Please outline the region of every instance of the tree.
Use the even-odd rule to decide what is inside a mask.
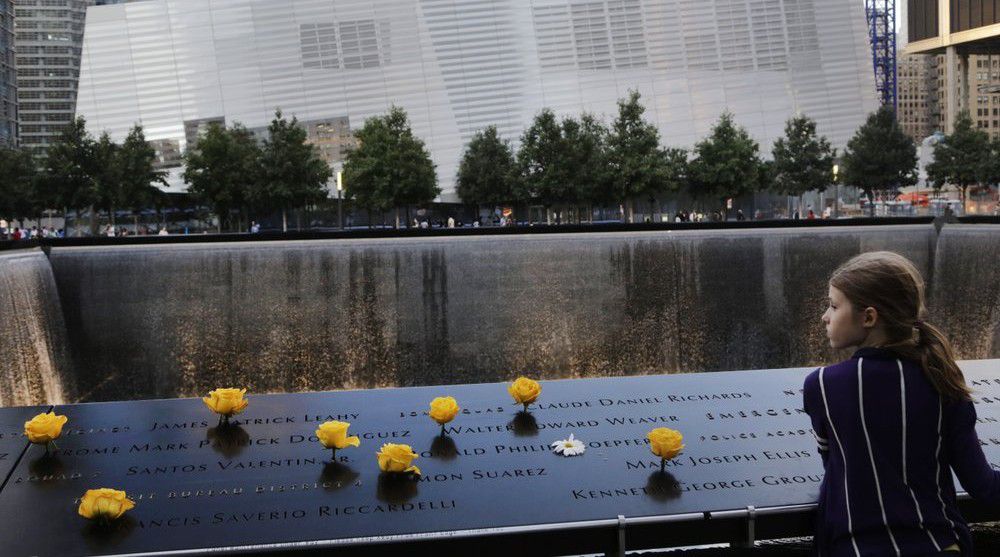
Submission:
[[[154,184],[161,184],[166,185],[166,172],[155,169],[154,164],[156,157],[155,149],[146,141],[142,125],[135,124],[118,150],[116,164],[120,173],[120,194],[119,206],[128,208],[132,210],[135,226],[138,227],[138,213],[142,208],[152,205],[161,192]]]
[[[110,225],[115,225],[116,208],[121,206],[124,201],[124,193],[122,187],[123,172],[119,164],[119,156],[120,146],[113,142],[107,132],[103,132],[97,141],[93,144],[91,153],[92,161],[91,175],[94,189],[95,203],[108,211]]]
[[[979,183],[984,174],[983,164],[990,159],[990,139],[987,133],[974,127],[971,117],[967,111],[962,111],[956,116],[953,133],[947,135],[934,145],[933,160],[926,168],[928,180],[932,182],[934,190],[940,190],[946,183],[958,187],[964,205],[969,186]]]
[[[387,114],[367,119],[363,127],[354,133],[359,146],[349,150],[345,160],[343,174],[347,196],[369,211],[384,211],[393,207],[425,204],[433,200],[441,191],[437,184],[435,166],[423,141],[414,135],[406,113],[402,108],[393,105]],[[399,226],[398,209],[396,220]]]
[[[90,224],[91,234],[97,233],[97,225],[93,208],[100,200],[95,173],[100,167],[95,157],[95,142],[86,129],[86,123],[84,117],[78,117],[65,128],[52,145],[47,149],[43,164],[43,177],[44,201],[50,206],[72,208],[78,215],[81,208],[90,208],[91,220]]]
[[[30,152],[26,150],[0,147],[0,217],[15,218],[20,220],[37,213],[42,207],[38,195],[35,162]]]
[[[713,127],[709,137],[697,143],[694,149],[694,157],[689,166],[689,182],[693,196],[718,200],[725,214],[726,200],[758,189],[762,181],[762,162],[759,156],[759,146],[750,136],[746,129],[734,123],[732,114],[727,111],[721,115],[719,120]]]
[[[916,168],[917,164],[916,148],[913,142],[902,130],[897,121],[892,107],[884,105],[877,111],[869,115],[866,121],[849,141],[843,157],[843,166],[842,179],[844,183],[860,188],[869,200],[870,214],[874,217],[874,195],[876,191],[897,191],[903,187],[915,184],[917,180]]]
[[[477,132],[468,145],[459,166],[457,177],[457,193],[464,203],[495,206],[515,201],[514,186],[516,171],[514,154],[509,142],[500,138],[495,126],[489,126],[483,130]]]
[[[296,117],[288,121],[278,109],[268,129],[269,136],[264,142],[261,152],[259,180],[255,182],[250,195],[251,200],[261,207],[280,208],[282,215],[282,229],[287,232],[287,210],[293,208],[324,200],[327,196],[326,184],[332,175],[330,167],[319,155],[315,147],[307,142],[307,131],[299,125]]]
[[[777,139],[772,150],[773,162],[769,167],[769,176],[773,180],[772,189],[780,193],[799,198],[799,213],[801,214],[801,196],[808,191],[822,191],[831,183],[835,152],[825,137],[816,135],[816,122],[805,116],[796,116],[787,121],[785,127],[785,136]]]
[[[592,114],[584,113],[580,118],[578,126],[567,126],[565,121],[563,128],[564,140],[569,147],[566,151],[566,166],[569,172],[569,180],[574,185],[575,197],[578,201],[591,205],[590,214],[592,215],[592,205],[605,205],[613,203],[616,199],[607,160],[608,156],[608,128]]]
[[[239,123],[227,128],[217,123],[211,123],[205,133],[185,155],[185,167],[183,178],[189,185],[189,192],[200,200],[210,205],[219,220],[219,229],[232,230],[231,214],[234,209],[244,209],[248,203],[248,194],[260,174],[260,149],[252,133]]]
[[[539,204],[545,208],[547,221],[551,219],[549,212],[553,205],[568,201],[572,195],[571,185],[567,180],[565,146],[563,139],[563,128],[557,120],[554,112],[549,109],[544,109],[535,116],[531,126],[523,132],[517,157],[520,179],[517,184],[518,198]]]
[[[642,119],[646,108],[639,102],[641,97],[638,91],[631,90],[627,98],[618,100],[618,116],[612,124],[608,140],[608,168],[617,199],[623,201],[626,206],[626,215],[629,222],[633,220],[632,198],[639,195],[650,197],[666,189],[669,184],[667,180],[668,171],[663,166],[669,160],[677,161],[676,152],[669,156],[659,147],[659,132],[656,126]]]
[[[996,186],[1000,183],[1000,137],[996,137],[990,142],[989,151],[979,168],[980,173],[979,178],[979,183]]]

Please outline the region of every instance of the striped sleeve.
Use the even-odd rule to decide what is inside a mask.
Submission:
[[[948,404],[942,408],[945,418],[945,441],[948,453],[952,460],[951,465],[963,487],[973,498],[992,505],[1000,505],[1000,471],[994,470],[983,453],[982,446],[975,429],[977,417],[973,401],[962,401]]]
[[[829,449],[829,437],[827,431],[827,425],[825,420],[818,381],[819,368],[806,377],[803,388],[803,408],[810,417],[812,428],[812,432],[815,438],[817,446],[825,464]]]

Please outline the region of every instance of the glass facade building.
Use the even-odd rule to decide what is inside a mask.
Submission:
[[[0,0],[0,146],[15,146],[17,142],[18,119],[17,112],[17,82],[15,61],[14,26],[14,9],[13,0]]]
[[[728,109],[768,151],[789,117],[800,112],[817,120],[819,130],[841,149],[868,112],[877,109],[866,35],[864,4],[855,0],[461,0],[154,0],[92,8],[88,9],[77,113],[86,117],[93,132],[105,130],[120,141],[134,123],[141,123],[160,154],[160,165],[171,169],[171,189],[181,190],[180,155],[209,121],[240,122],[253,130],[266,127],[277,107],[302,121],[325,158],[337,165],[351,142],[350,131],[394,104],[407,109],[416,133],[427,143],[437,166],[442,201],[455,201],[454,176],[465,145],[477,131],[491,124],[514,142],[539,110],[547,107],[564,116],[589,111],[610,121],[616,113],[616,102],[634,88],[642,94],[648,120],[658,125],[665,145],[689,147],[706,135],[721,113]]]
[[[20,142],[23,147],[38,151],[42,150],[57,137],[73,118],[77,93],[86,9],[92,4],[93,0],[14,0],[17,50],[17,69],[20,129]]]

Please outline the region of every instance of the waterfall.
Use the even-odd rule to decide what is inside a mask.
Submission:
[[[53,274],[48,258],[38,249],[0,252],[0,406],[29,405],[50,403],[55,404],[71,400],[71,381],[67,382],[68,362],[65,329]]]

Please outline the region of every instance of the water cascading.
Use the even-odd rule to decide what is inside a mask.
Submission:
[[[72,380],[66,348],[66,333],[52,270],[48,259],[40,249],[0,252],[0,406],[28,405],[46,403],[60,403],[72,400]]]

